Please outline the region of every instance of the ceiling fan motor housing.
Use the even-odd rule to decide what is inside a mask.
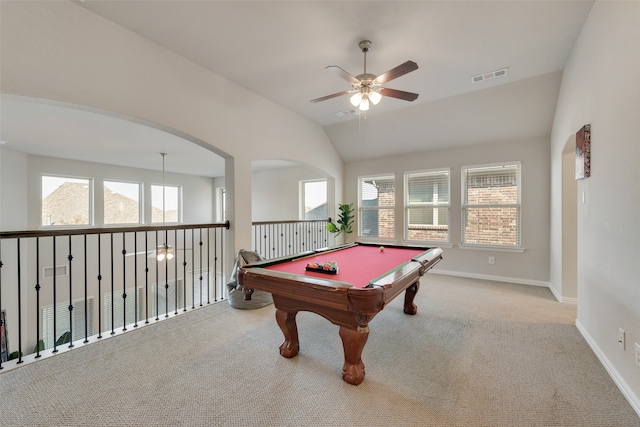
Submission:
[[[359,46],[363,53],[364,53],[368,52],[372,45],[372,42],[368,40],[364,40],[359,43]]]

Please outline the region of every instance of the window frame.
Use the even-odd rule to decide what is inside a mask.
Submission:
[[[42,173],[40,177],[40,227],[45,228],[83,228],[92,227],[95,225],[94,204],[94,199],[95,195],[94,188],[94,178],[92,177],[57,174]],[[45,224],[43,221],[44,199],[54,192],[54,190],[44,197],[44,191],[43,180],[46,178],[53,178],[66,179],[72,181],[87,181],[88,189],[87,204],[88,202],[88,219],[86,224]]]
[[[419,243],[426,242],[438,244],[451,244],[451,167],[447,168],[439,168],[404,172],[404,179],[404,239],[406,242]],[[434,210],[443,208],[447,208],[446,231],[447,236],[446,240],[424,239],[410,239],[409,235],[410,231],[409,214],[409,209],[423,206]],[[438,202],[424,202],[413,204],[411,203],[409,181],[412,178],[422,176],[440,176],[446,174],[447,196],[448,201],[446,203]],[[433,226],[444,224],[431,224]]]
[[[330,216],[328,212],[328,181],[325,177],[320,179],[299,180],[299,189],[300,193],[299,200],[299,220],[307,220],[306,215],[307,212],[305,204],[306,200],[306,183],[316,183],[323,182],[325,185],[325,205],[327,208],[326,214],[324,219],[326,219]]]
[[[484,249],[508,251],[519,252],[524,252],[522,245],[522,166],[520,161],[509,161],[496,163],[464,166],[461,167],[461,232],[460,236],[461,242],[460,247],[470,249]],[[468,214],[468,209],[475,207],[508,208],[515,207],[517,211],[516,219],[515,244],[481,243],[470,243],[466,242],[466,233]],[[471,204],[466,202],[468,198],[467,185],[467,176],[470,171],[479,171],[483,169],[496,169],[510,167],[516,169],[517,203],[511,203]]]
[[[396,234],[397,220],[396,216],[397,196],[396,173],[386,173],[384,174],[368,175],[358,177],[358,188],[357,215],[358,225],[357,230],[358,238],[376,241],[396,241]],[[379,206],[363,206],[363,200],[362,196],[363,192],[363,183],[366,181],[375,181],[376,179],[385,180],[392,180],[394,184],[393,190],[394,198],[393,206],[383,206],[382,208]],[[370,211],[375,211],[379,212],[381,209],[390,210],[393,214],[392,237],[366,236],[362,234],[363,224],[363,212]],[[378,222],[378,230],[380,230],[379,220]]]
[[[126,184],[138,185],[138,221],[135,223],[106,223],[106,211],[107,206],[105,202],[106,191],[105,194],[103,194],[103,224],[106,226],[138,226],[143,224],[144,213],[143,204],[144,197],[143,190],[144,185],[140,182],[112,179],[103,179],[103,189],[106,188],[107,183]]]
[[[217,187],[216,190],[216,222],[226,222],[226,187]]]
[[[183,214],[182,203],[182,194],[183,190],[182,186],[178,185],[164,184],[151,184],[150,187],[151,194],[150,203],[151,216],[150,219],[152,225],[177,224],[182,223]],[[176,221],[172,221],[166,220],[166,216],[167,208],[165,203],[164,207],[164,213],[165,220],[154,221],[153,216],[153,208],[160,209],[161,212],[163,209],[162,207],[156,207],[154,204],[154,187],[158,187],[162,190],[164,187],[165,191],[165,195],[162,196],[166,198],[166,189],[173,188],[177,189],[176,212]]]

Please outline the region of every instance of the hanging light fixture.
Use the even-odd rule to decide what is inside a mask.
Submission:
[[[174,256],[172,248],[166,243],[167,237],[167,232],[165,229],[165,243],[157,248],[156,254],[156,258],[159,263],[165,260],[172,260]],[[166,153],[159,153],[162,157],[162,206],[162,220],[163,226],[165,225],[166,201],[165,174],[165,161]]]

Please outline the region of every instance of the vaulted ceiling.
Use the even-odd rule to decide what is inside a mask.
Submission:
[[[483,143],[549,136],[564,65],[592,6],[592,1],[163,1],[124,1],[80,1],[76,4],[150,40],[322,126],[344,161]],[[129,146],[127,139],[135,135],[139,150],[157,150],[158,132],[111,117],[89,117],[90,112],[80,112],[49,105],[36,105],[2,98],[2,140],[21,141],[24,150],[51,156],[47,151],[60,142],[59,152],[85,150],[84,132],[109,136],[112,150]],[[386,97],[364,115],[354,112],[347,95],[314,104],[309,100],[352,88],[349,83],[324,68],[335,64],[354,76],[362,73],[364,64],[359,42],[366,39],[373,43],[367,57],[367,72],[378,75],[406,61],[416,61],[419,69],[386,83],[386,87],[420,94],[413,103]],[[474,83],[471,77],[507,67],[507,75]],[[197,166],[187,158],[200,147],[185,147],[184,160],[192,172]],[[166,144],[191,144],[163,134]],[[77,123],[78,139],[69,136],[69,123]],[[110,149],[102,148],[99,157],[108,160]],[[65,127],[64,143],[55,134]],[[155,143],[146,148],[144,138],[153,138]],[[28,115],[39,122],[35,129]],[[128,161],[136,160],[133,152]]]

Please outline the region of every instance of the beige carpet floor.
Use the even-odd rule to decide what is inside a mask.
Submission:
[[[342,349],[337,327],[317,315],[302,312],[298,315],[301,349],[298,358],[284,359],[277,351],[283,337],[276,323],[273,306],[251,311],[233,309],[225,302],[189,312],[168,320],[75,349],[69,352],[0,373],[0,426],[483,426],[640,426],[640,420],[575,327],[576,306],[556,302],[549,289],[429,274],[424,279],[416,300],[419,312],[415,317],[402,314],[402,297],[397,298],[370,323],[371,332],[363,353],[367,376],[361,385],[353,386],[341,381]]]

